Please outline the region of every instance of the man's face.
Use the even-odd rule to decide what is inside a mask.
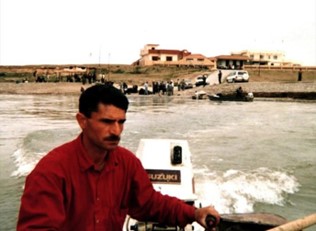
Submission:
[[[86,118],[83,114],[79,113],[77,115],[77,119],[82,129],[83,133],[84,144],[86,149],[95,151],[100,152],[109,151],[116,148],[118,145],[120,140],[120,136],[123,130],[126,119],[126,112],[120,108],[110,105],[99,104],[98,111],[91,114],[91,118]]]

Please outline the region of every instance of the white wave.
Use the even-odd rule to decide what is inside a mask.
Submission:
[[[214,174],[203,174],[203,178],[197,177],[196,182],[196,191],[203,205],[212,204],[221,213],[240,213],[253,212],[255,203],[261,203],[283,205],[286,203],[286,198],[288,194],[292,194],[298,191],[300,186],[297,180],[294,176],[289,175],[285,172],[271,170],[267,168],[259,168],[251,171],[229,170],[219,175],[218,173]]]
[[[37,163],[39,159],[40,158],[34,159],[36,158],[27,158],[23,150],[24,149],[19,149],[15,151],[12,156],[13,156],[15,164],[16,164],[17,168],[14,172],[12,172],[11,176],[19,177],[28,175],[33,169]],[[44,155],[44,153],[38,153],[34,156],[40,157]]]

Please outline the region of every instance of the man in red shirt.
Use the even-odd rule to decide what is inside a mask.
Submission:
[[[82,92],[79,101],[79,111],[76,116],[77,121],[83,131],[77,138],[54,149],[41,159],[26,179],[24,192],[21,199],[21,204],[17,226],[17,230],[40,230],[91,231],[98,230],[121,231],[127,214],[135,219],[143,221],[153,221],[169,225],[183,227],[195,221],[206,227],[206,215],[212,215],[216,220],[214,225],[219,223],[220,216],[213,207],[195,208],[176,198],[155,191],[139,159],[132,153],[119,145],[120,137],[123,129],[129,102],[126,96],[113,86],[101,85],[95,85]]]

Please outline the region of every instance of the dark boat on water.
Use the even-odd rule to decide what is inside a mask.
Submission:
[[[218,93],[220,94],[208,95],[208,98],[213,101],[237,101],[252,102],[254,99],[253,93],[245,93],[241,95],[237,95],[236,93],[230,93],[226,94]]]
[[[208,95],[208,97],[210,100],[219,101],[239,101],[252,102],[254,98],[254,97],[253,93],[249,92],[251,93],[244,92],[241,86],[237,88],[235,92],[229,93],[220,93],[212,95]]]

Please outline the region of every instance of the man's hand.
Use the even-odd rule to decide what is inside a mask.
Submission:
[[[218,212],[211,206],[207,206],[209,207],[198,208],[196,209],[195,214],[195,218],[196,222],[197,222],[207,230],[210,230],[210,228],[214,228],[219,224],[220,220],[220,216]],[[209,215],[215,218],[215,221],[213,222],[209,222],[212,224],[206,224],[206,219],[208,215]]]

